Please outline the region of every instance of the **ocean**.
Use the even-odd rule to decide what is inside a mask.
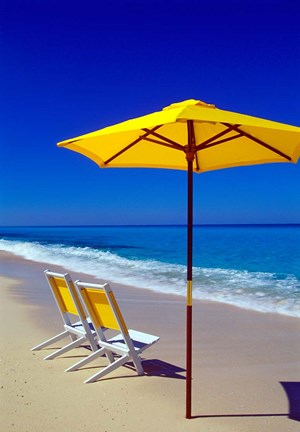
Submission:
[[[148,289],[159,292],[186,296],[186,226],[73,226],[71,227],[0,227],[0,250],[12,253],[23,258],[44,263],[63,266],[69,270],[92,275],[101,279]],[[193,298],[197,299],[212,300],[262,312],[278,313],[300,318],[300,225],[235,225],[219,226],[194,226],[193,264],[194,268]]]

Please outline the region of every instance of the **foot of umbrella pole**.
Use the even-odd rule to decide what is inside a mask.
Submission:
[[[186,343],[187,341],[186,354],[186,419],[191,419],[192,417],[191,413],[192,397],[192,305],[187,305],[187,326],[186,328],[187,332],[187,336]]]
[[[185,418],[187,419],[191,419],[192,418],[191,411],[191,407],[187,407],[186,415]]]

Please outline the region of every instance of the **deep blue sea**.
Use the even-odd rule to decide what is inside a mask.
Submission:
[[[186,295],[186,226],[97,227],[0,227],[0,250],[6,251],[30,260],[63,266],[69,270],[93,275],[102,279],[149,289],[159,292]],[[238,226],[194,226],[194,277],[193,296],[197,299],[213,300],[263,312],[272,312],[300,317],[300,225],[242,225]]]

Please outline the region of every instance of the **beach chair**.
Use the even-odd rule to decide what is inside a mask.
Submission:
[[[159,337],[133,330],[128,330],[113,293],[109,284],[97,285],[99,284],[92,284],[76,281],[75,283],[88,312],[98,336],[98,341],[99,349],[82,360],[70,367],[65,371],[73,371],[87,364],[100,356],[106,355],[109,361],[108,365],[85,381],[85,383],[93,382],[113,371],[128,362],[132,361],[138,374],[143,376],[144,372],[141,360],[139,356],[142,352],[158,341]],[[117,334],[107,339],[102,330],[102,326],[108,329],[114,330]]]
[[[97,335],[84,309],[77,291],[71,278],[68,273],[62,274],[52,272],[46,269],[45,275],[59,310],[62,316],[64,331],[49,339],[32,348],[31,351],[39,350],[56,342],[68,336],[71,338],[71,342],[54,352],[44,358],[44,360],[49,360],[67,352],[87,341],[94,352],[99,348],[95,339],[96,339]]]

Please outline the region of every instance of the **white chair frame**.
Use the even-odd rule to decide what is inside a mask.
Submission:
[[[92,321],[98,337],[98,341],[99,349],[66,370],[67,371],[73,371],[85,365],[99,357],[105,355],[108,357],[109,363],[106,367],[83,382],[88,383],[94,382],[128,362],[132,361],[138,374],[143,376],[144,372],[140,354],[159,340],[159,337],[134,330],[128,330],[115,298],[113,292],[108,284],[93,284],[76,281],[75,284]],[[97,311],[91,300],[90,293],[96,294],[105,293],[106,301],[106,307],[109,307],[116,324],[110,327],[102,313],[101,308],[101,303]],[[118,335],[107,339],[102,331],[103,323],[105,328],[110,328],[118,331]],[[98,323],[102,320],[102,326]]]
[[[54,352],[45,357],[44,360],[50,360],[69,351],[70,350],[79,346],[85,342],[88,342],[93,352],[99,349],[96,339],[97,335],[86,312],[70,275],[67,273],[62,274],[46,270],[44,273],[62,318],[63,322],[64,331],[39,344],[30,350],[34,351],[42,349],[68,336],[71,338],[71,342]],[[62,291],[62,287],[59,287],[58,280],[63,287],[63,289],[67,289],[63,295]]]

